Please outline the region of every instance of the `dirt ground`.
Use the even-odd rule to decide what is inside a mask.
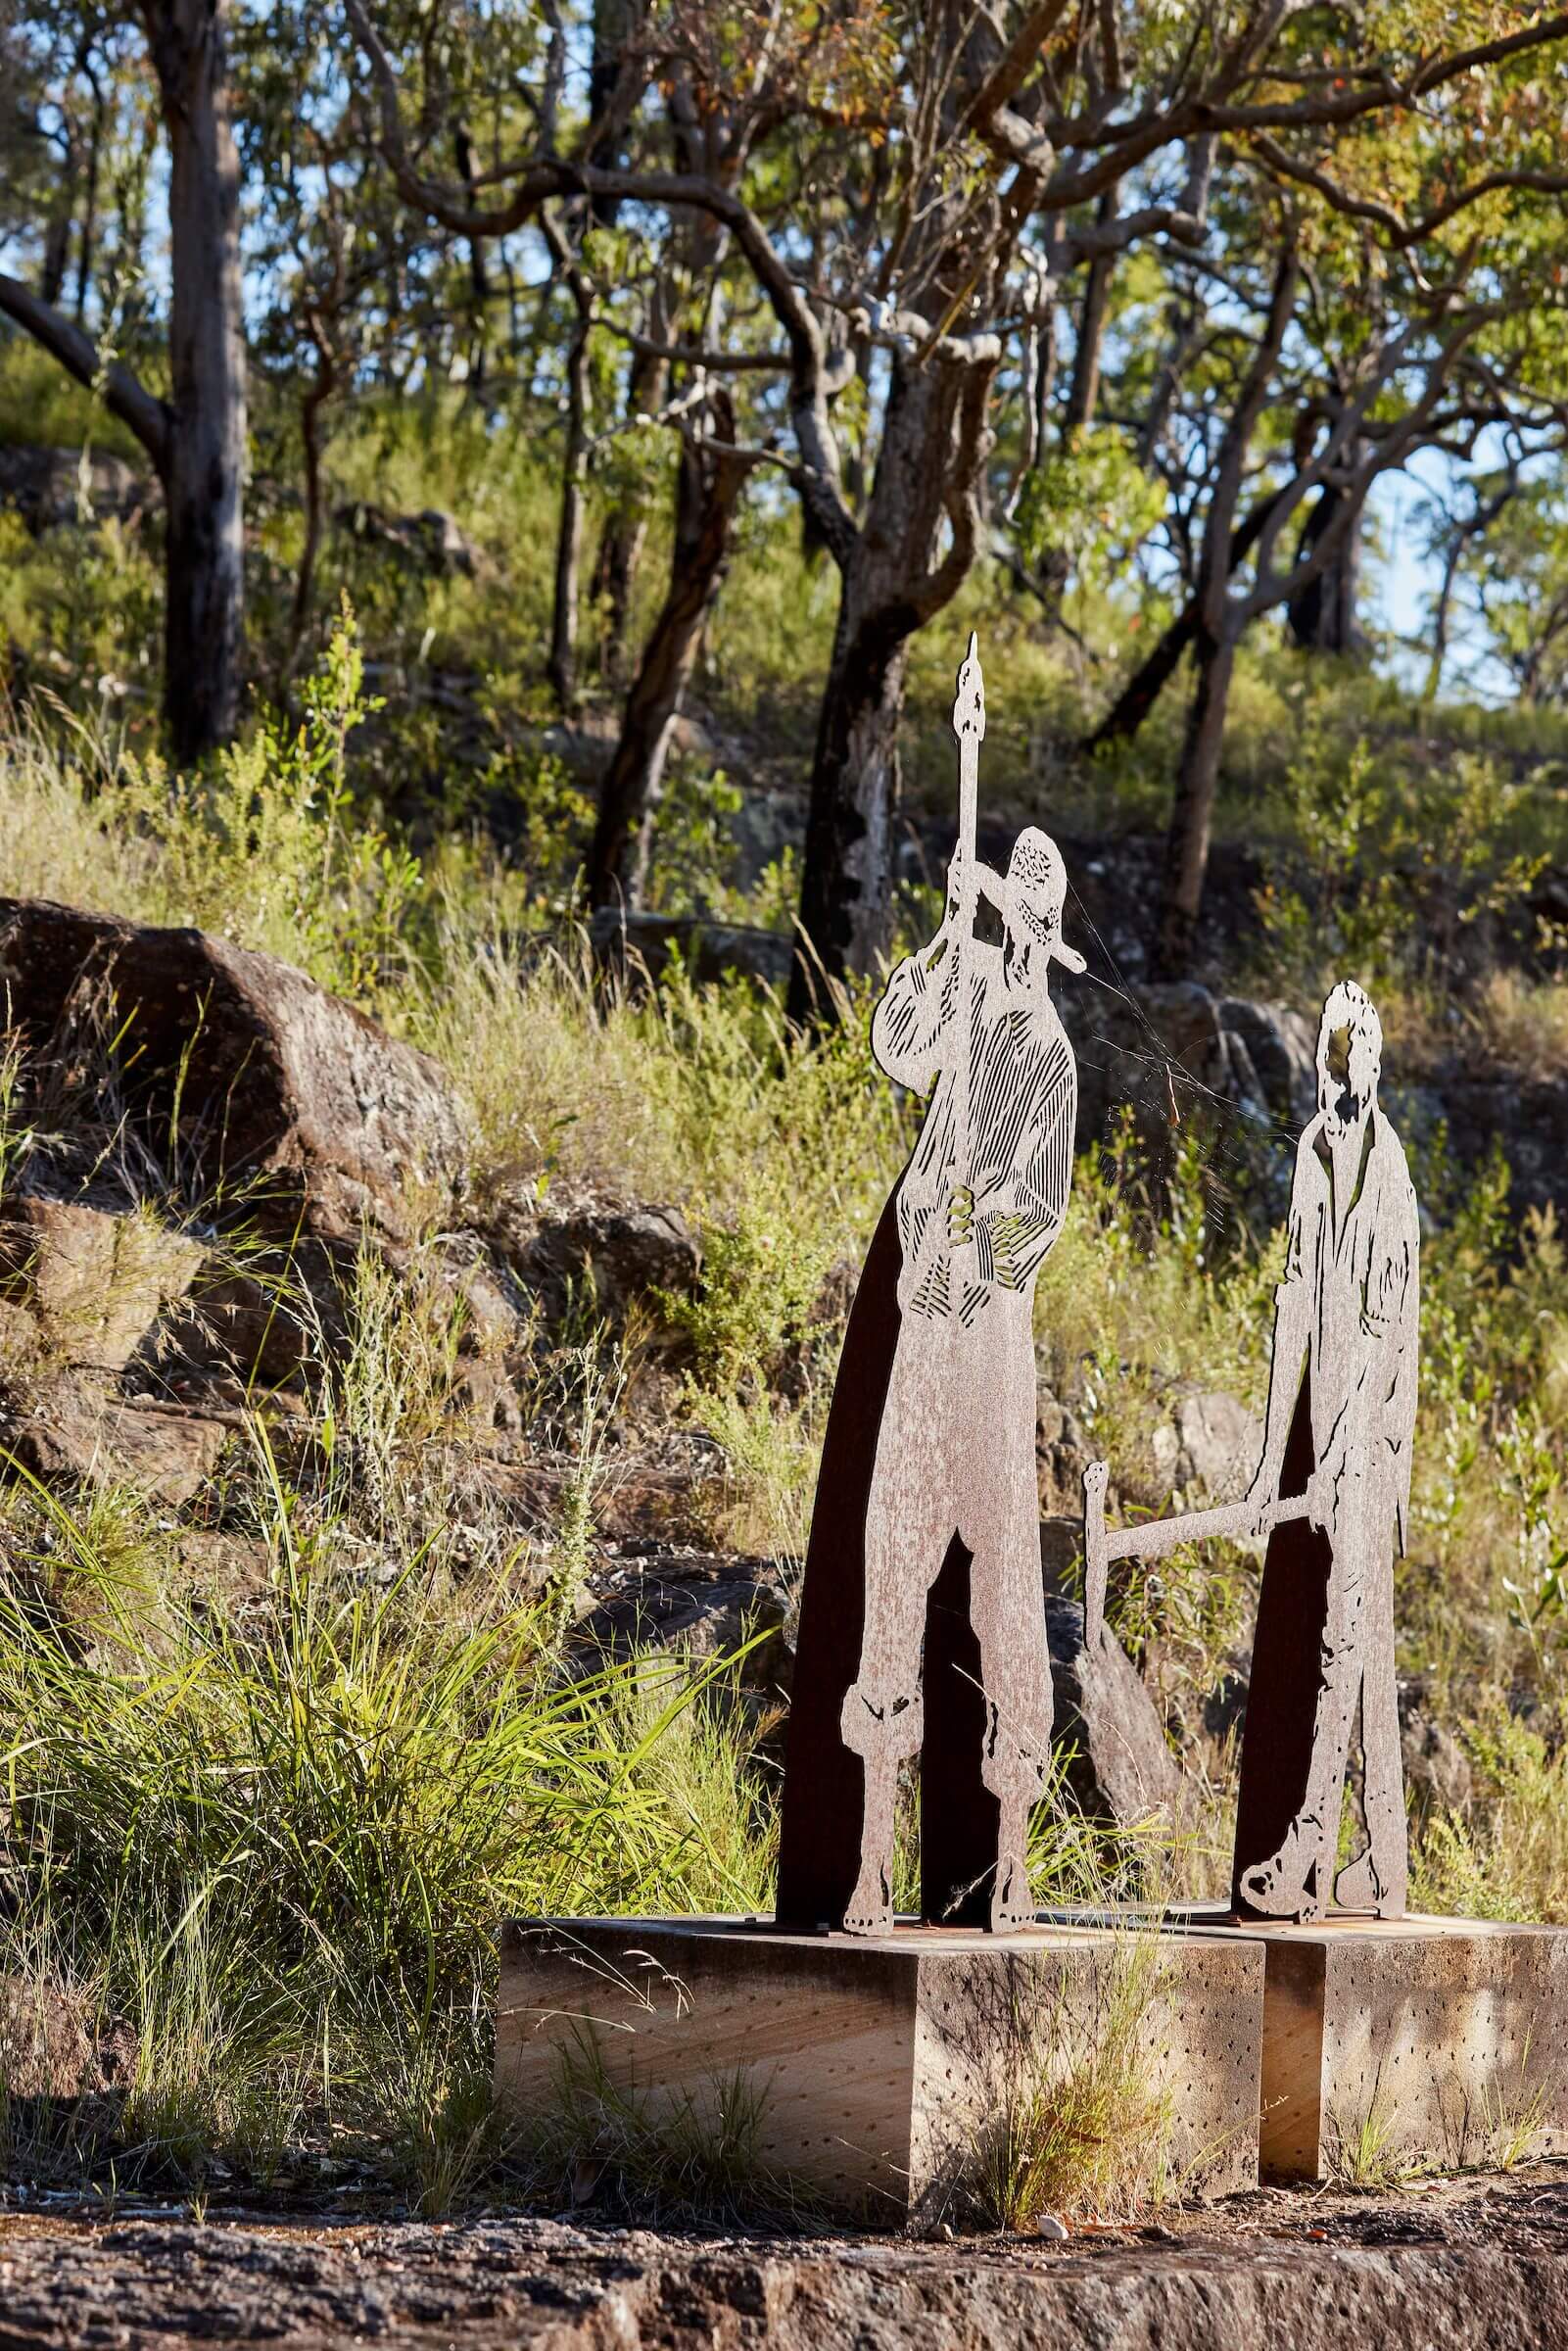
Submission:
[[[450,2224],[212,2211],[199,2223],[181,2208],[123,2204],[114,2212],[0,2209],[0,2351],[178,2351],[182,2345],[275,2345],[319,2351],[371,2342],[411,2351],[461,2344],[464,2351],[621,2351],[640,2343],[686,2351],[779,2345],[781,2351],[980,2351],[981,2346],[1089,2345],[1100,2351],[1315,2351],[1322,2347],[1558,2351],[1568,2343],[1568,2161],[1496,2177],[1440,2180],[1385,2196],[1266,2189],[1137,2229],[1085,2228],[1062,2243],[1014,2237],[933,2242],[897,2238],[672,2233],[485,2214]]]

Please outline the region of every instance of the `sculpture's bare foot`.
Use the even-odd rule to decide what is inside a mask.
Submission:
[[[1241,1881],[1241,1893],[1253,1907],[1263,1914],[1305,1923],[1312,1923],[1321,1917],[1322,1906],[1320,1896],[1307,1893],[1306,1880],[1310,1861],[1302,1851],[1301,1842],[1293,1833],[1274,1856],[1245,1872]]]
[[[1360,1913],[1369,1913],[1376,1918],[1384,1917],[1390,1893],[1378,1874],[1370,1847],[1357,1858],[1339,1873],[1334,1886],[1334,1900],[1341,1909]]]
[[[843,1931],[851,1935],[870,1936],[890,1934],[893,1926],[893,1913],[889,1890],[881,1871],[869,1869],[862,1871],[847,1904],[843,1921]]]
[[[1006,1933],[1016,1931],[1034,1922],[1036,1911],[1025,1859],[1021,1851],[999,1858],[990,1912],[990,1928],[993,1933]]]

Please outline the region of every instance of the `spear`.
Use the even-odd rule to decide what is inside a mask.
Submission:
[[[956,988],[957,1055],[954,1072],[955,1181],[968,1185],[971,1172],[971,1128],[974,961],[971,951],[975,908],[975,848],[978,748],[985,727],[983,683],[975,634],[972,632],[967,654],[959,670],[952,722],[959,748],[959,823],[956,854],[959,866],[957,932],[953,946]]]

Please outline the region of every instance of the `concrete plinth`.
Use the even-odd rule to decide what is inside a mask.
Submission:
[[[1157,2159],[1167,2175],[1220,2193],[1256,2183],[1264,1965],[1260,1943],[1212,1935],[1178,1938],[1078,1927],[1042,1925],[1008,1937],[915,1927],[879,1939],[793,1935],[736,1920],[664,1921],[522,1921],[503,1930],[497,2024],[497,2087],[518,2110],[546,2117],[562,2095],[562,2073],[590,2043],[611,2084],[648,2101],[715,2101],[726,2079],[742,2078],[758,2098],[756,2159],[777,2175],[800,2182],[832,2209],[879,2218],[935,2219],[974,2162],[976,2147],[1031,2083],[1065,2077],[1137,2001],[1136,2047],[1145,2085],[1163,2109]]]

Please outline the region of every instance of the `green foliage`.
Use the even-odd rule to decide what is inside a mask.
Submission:
[[[675,1297],[665,1301],[671,1320],[689,1339],[701,1375],[721,1387],[732,1388],[742,1379],[766,1382],[787,1346],[799,1340],[834,1251],[835,1237],[832,1232],[812,1233],[799,1217],[797,1203],[782,1181],[757,1181],[735,1207],[732,1222],[713,1223],[706,1232],[702,1285],[695,1298]]]
[[[677,759],[671,766],[656,813],[651,842],[648,903],[661,912],[676,915],[718,911],[714,903],[716,883],[720,892],[733,855],[734,824],[743,805],[743,796],[721,770],[701,773],[693,763]]]
[[[1052,556],[1064,560],[1082,588],[1103,593],[1126,567],[1142,542],[1161,520],[1167,503],[1164,486],[1141,468],[1120,428],[1084,426],[1070,429],[1058,449],[1027,474],[1013,523],[1021,552],[1033,569]]]
[[[301,964],[337,992],[374,1000],[384,973],[402,959],[404,919],[419,880],[418,862],[355,806],[347,776],[347,741],[381,703],[363,694],[363,663],[347,604],[317,673],[304,683],[299,721],[264,716],[249,740],[220,753],[212,775],[172,779],[156,756],[126,762],[111,791],[120,798],[113,817],[125,829],[141,827],[159,840],[164,887],[188,920]]]
[[[1505,915],[1526,900],[1546,859],[1544,850],[1515,844],[1530,792],[1491,759],[1463,750],[1438,769],[1415,770],[1407,757],[1376,751],[1364,737],[1349,750],[1309,726],[1301,751],[1287,767],[1283,794],[1295,845],[1291,856],[1278,858],[1258,902],[1275,984],[1285,975],[1303,990],[1320,986],[1324,973],[1354,972],[1374,992],[1392,982],[1445,982],[1451,979],[1463,931],[1485,915]],[[1305,893],[1288,879],[1293,867],[1307,885]]]
[[[1324,2151],[1328,2175],[1336,2185],[1371,2192],[1390,2192],[1417,2174],[1420,2167],[1395,2151],[1400,2119],[1397,2106],[1375,2084],[1369,2104],[1353,2112],[1330,2112]]]
[[[1011,1991],[1011,2014],[1002,2037],[1004,2080],[993,2117],[978,2135],[965,2183],[974,2216],[984,2227],[1032,2231],[1044,2215],[1091,2213],[1098,2218],[1159,2200],[1170,2185],[1164,2172],[1165,2145],[1172,2117],[1170,2093],[1157,2086],[1163,2052],[1161,2007],[1169,1975],[1158,1933],[1127,1931],[1113,1939],[1089,2016],[1076,2014],[1065,1992],[1043,1999],[1021,1973]]]
[[[128,429],[110,416],[89,389],[74,382],[43,349],[24,336],[7,331],[0,333],[0,447],[38,447],[50,449],[79,449],[89,444],[140,467],[146,464],[145,453]]]
[[[1463,1736],[1478,1788],[1471,1814],[1441,1813],[1428,1823],[1413,1850],[1411,1905],[1463,1916],[1562,1924],[1568,1920],[1568,1753],[1553,1733],[1498,1708],[1468,1727]]]
[[[490,1929],[503,1914],[757,1906],[770,1865],[769,1832],[737,1780],[741,1750],[731,1709],[690,1707],[716,1675],[640,1661],[572,1684],[556,1674],[552,1612],[509,1601],[502,1581],[453,1607],[426,1551],[409,1555],[391,1581],[368,1581],[343,1564],[349,1528],[283,1484],[258,1433],[271,1577],[263,1605],[181,1589],[146,1558],[131,1577],[96,1525],[36,1490],[0,1573],[0,1765],[6,1792],[6,1895],[20,1953],[29,1939],[37,1970],[91,1984],[90,2002],[137,2031],[136,2070],[117,2134],[142,2170],[199,2180],[214,2153],[263,2177],[334,2115],[433,2208],[451,2200],[497,2150],[481,2031]]]
[[[795,2223],[810,2212],[810,2198],[765,2164],[759,2152],[768,2094],[748,2069],[717,2074],[698,2090],[683,2087],[657,2097],[611,2077],[594,2028],[586,2026],[561,2050],[558,2087],[552,2108],[529,2136],[525,2158],[563,2202],[624,2210],[647,2227],[762,2219]],[[666,1996],[680,1998],[680,1987],[669,1986]]]

